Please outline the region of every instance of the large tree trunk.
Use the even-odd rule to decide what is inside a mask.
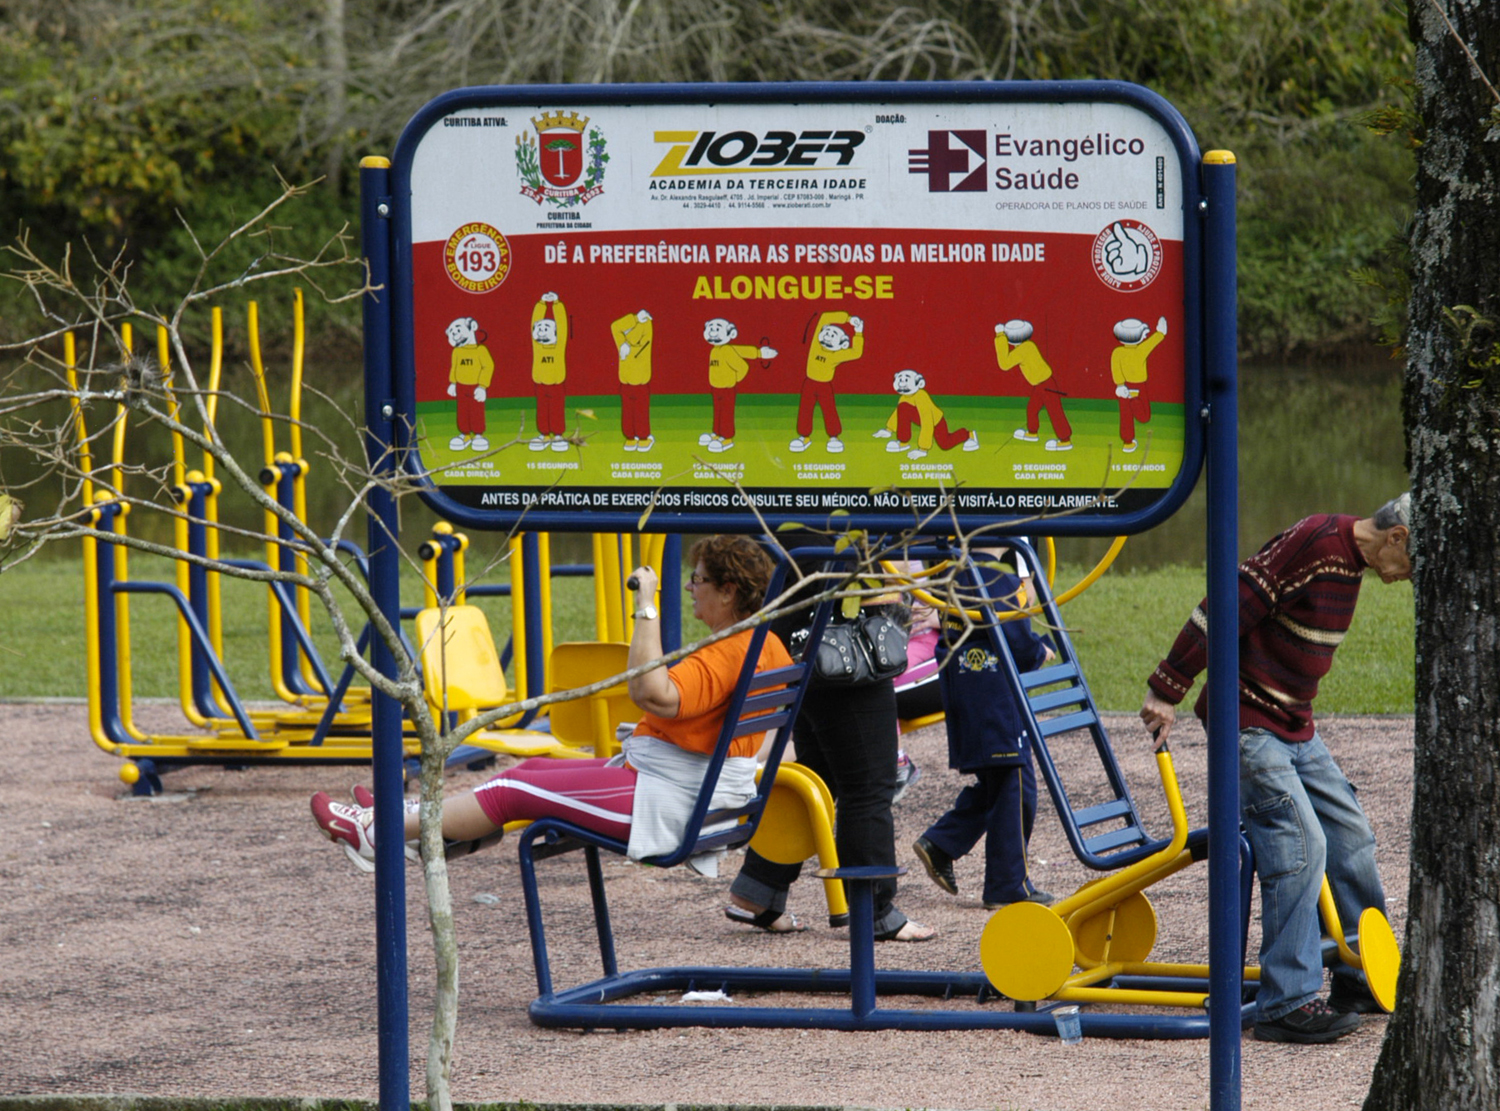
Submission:
[[[1500,5],[1491,0],[1409,0],[1421,144],[1417,160],[1417,209],[1411,232],[1412,287],[1406,382],[1406,423],[1413,483],[1416,616],[1416,750],[1408,925],[1398,999],[1365,1106],[1367,1111],[1500,1108],[1500,627],[1500,324],[1500,193]]]

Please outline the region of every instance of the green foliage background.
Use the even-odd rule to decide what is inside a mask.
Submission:
[[[354,167],[360,155],[389,153],[403,124],[422,103],[457,85],[603,81],[656,81],[1120,79],[1151,87],[1182,110],[1204,147],[1233,149],[1241,166],[1241,340],[1247,355],[1332,355],[1370,340],[1394,277],[1388,249],[1409,215],[1410,154],[1399,142],[1371,134],[1361,121],[1400,108],[1411,60],[1400,6],[1376,0],[873,0],[855,6],[838,0],[579,0],[565,10],[533,0],[0,0],[0,224],[5,240],[25,228],[45,257],[58,257],[69,243],[133,262],[131,286],[136,303],[165,305],[198,264],[193,237],[211,243],[277,193],[277,173],[296,183],[324,179],[275,239],[275,249],[306,252],[354,217]],[[355,306],[317,315],[314,347],[350,347],[358,336]],[[36,307],[10,288],[0,291],[0,341],[34,329]],[[233,262],[250,266],[264,241],[247,245]]]
[[[1145,571],[1111,571],[1063,608],[1063,616],[1098,704],[1107,711],[1138,711],[1147,678],[1206,589],[1202,567],[1171,566]],[[28,565],[22,574],[0,576],[0,698],[79,697],[86,691],[82,562],[72,556]],[[1385,587],[1371,576],[1362,590],[1354,623],[1321,687],[1316,709],[1320,714],[1411,713],[1414,694],[1413,592],[1408,582]],[[266,588],[260,584],[223,578],[225,662],[237,692],[248,700],[273,700],[266,643]],[[176,615],[167,599],[138,595],[131,602],[131,643],[135,694],[141,698],[177,696]],[[595,639],[592,579],[563,577],[552,584],[556,641]],[[512,623],[509,598],[474,598],[488,615],[492,631],[503,644]],[[174,573],[167,560],[138,555],[131,558],[132,578],[172,581]],[[338,677],[337,641],[320,612],[314,618],[313,634],[325,663]],[[1072,585],[1090,568],[1085,564],[1060,564],[1055,581],[1059,589]],[[403,579],[403,605],[422,605],[420,585],[413,573]],[[687,617],[683,632],[693,636],[703,628]]]

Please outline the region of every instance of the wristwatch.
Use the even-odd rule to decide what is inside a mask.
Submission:
[[[656,620],[659,616],[657,608],[653,605],[648,604],[634,611],[633,617],[637,619]]]

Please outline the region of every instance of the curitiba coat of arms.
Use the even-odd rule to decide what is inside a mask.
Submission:
[[[568,111],[557,111],[530,118],[536,134],[525,133],[517,137],[517,168],[521,181],[521,193],[541,204],[546,201],[560,207],[569,207],[588,202],[603,192],[602,182],[609,159],[604,138],[598,126],[589,129],[589,119]]]

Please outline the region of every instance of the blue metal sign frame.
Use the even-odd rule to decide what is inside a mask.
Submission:
[[[804,110],[828,105],[911,106],[936,105],[1123,106],[1161,127],[1178,159],[1168,195],[1182,197],[1182,446],[1175,478],[1167,489],[1147,491],[1138,474],[1129,478],[1120,442],[1113,449],[1119,489],[1106,489],[1104,469],[1070,482],[1068,494],[1053,498],[1051,488],[1005,487],[980,497],[983,480],[971,474],[944,487],[949,495],[961,486],[966,496],[954,500],[953,513],[935,512],[940,500],[935,486],[901,480],[878,492],[883,483],[852,479],[822,499],[809,496],[792,509],[793,492],[810,488],[755,481],[747,472],[743,486],[771,528],[790,522],[897,532],[912,527],[914,516],[932,516],[923,532],[951,533],[955,517],[962,528],[1015,525],[1016,531],[1035,530],[1035,519],[1046,516],[1046,531],[1056,535],[1117,535],[1141,532],[1168,518],[1190,495],[1201,469],[1204,449],[1201,424],[1193,418],[1202,404],[1201,219],[1197,207],[1200,153],[1189,126],[1169,103],[1148,89],[1122,82],[916,83],[481,87],[455,90],[433,100],[414,116],[398,141],[391,169],[393,418],[404,462],[430,505],[445,518],[472,529],[510,529],[524,517],[526,529],[556,531],[636,530],[653,484],[646,482],[625,510],[610,505],[622,497],[609,481],[597,483],[566,505],[554,504],[565,495],[541,482],[530,505],[515,504],[514,488],[507,488],[510,505],[484,506],[483,487],[443,481],[454,472],[424,460],[417,389],[418,299],[414,296],[415,272],[413,173],[418,152],[435,131],[452,122],[506,121],[504,115],[548,105],[561,115],[574,106],[782,106]],[[670,491],[661,490],[643,529],[666,532],[741,531],[763,527],[728,484],[719,484],[732,506],[722,511],[674,507]],[[997,374],[991,357],[988,377],[1014,391],[1021,375]],[[1006,500],[1006,488],[1013,506],[1003,511],[989,506]],[[1108,510],[1086,504],[1097,495]],[[515,460],[520,444],[501,454]],[[1072,457],[1036,454],[1049,462]],[[883,499],[887,507],[872,510],[871,502]],[[469,298],[460,305],[481,304],[483,298]],[[837,500],[848,506],[834,511],[828,507]],[[972,459],[1004,458],[986,452]]]
[[[660,103],[851,103],[886,97],[904,102],[1013,99],[1023,102],[1080,102],[1091,98],[1136,105],[1167,126],[1182,157],[1184,224],[1185,444],[1182,466],[1166,497],[1139,513],[1108,516],[1080,513],[1048,520],[1047,531],[1059,534],[1115,534],[1148,529],[1180,507],[1206,463],[1209,510],[1207,548],[1209,609],[1222,615],[1236,612],[1237,438],[1235,163],[1226,151],[1200,158],[1192,134],[1175,110],[1147,90],[1117,82],[1048,84],[668,86],[459,90],[436,100],[414,118],[398,145],[395,163],[366,158],[361,171],[363,242],[373,288],[365,299],[366,437],[372,465],[389,476],[412,444],[410,162],[412,146],[435,121],[461,105],[492,103],[627,103],[653,96]],[[1240,1105],[1240,1001],[1237,708],[1238,646],[1232,627],[1218,622],[1209,633],[1209,666],[1210,1104],[1217,1111],[1235,1111]],[[404,862],[401,853],[401,720],[395,701],[377,693],[373,699],[377,844],[376,895],[381,1107],[393,1111],[409,1108]],[[390,623],[399,622],[399,523],[392,494],[381,489],[370,498],[371,583]],[[526,512],[525,527],[563,531],[635,530],[639,514]],[[663,531],[760,531],[761,522],[748,513],[724,513],[677,519],[663,513],[648,526]],[[468,527],[498,528],[520,523],[459,505],[428,481],[424,495],[437,510]],[[841,522],[874,529],[911,526],[910,515],[849,514]],[[963,527],[1013,526],[1011,517],[960,516]],[[391,654],[377,649],[376,663],[387,675],[395,675]],[[768,513],[771,526],[787,518]]]

